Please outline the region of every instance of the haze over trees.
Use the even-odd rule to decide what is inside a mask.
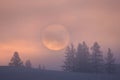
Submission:
[[[91,73],[89,72],[94,73],[103,73],[107,72],[110,73],[114,73],[115,71],[115,60],[114,55],[111,51],[111,49],[108,49],[107,57],[104,60],[103,52],[101,51],[101,47],[96,41],[90,49],[89,48],[85,42],[81,43],[83,44],[79,43],[76,49],[73,44],[67,47],[66,51],[65,52],[65,59],[63,67],[63,70],[66,71],[79,72],[81,72],[85,73],[83,72]]]
[[[75,72],[90,73],[115,73],[116,71],[116,64],[114,55],[111,50],[112,49],[108,48],[107,56],[105,57],[104,58],[103,53],[101,49],[101,46],[96,42],[92,45],[93,46],[89,48],[85,42],[81,43],[79,43],[76,49],[73,44],[72,44],[66,48],[65,53],[65,58],[64,65],[62,67],[64,71],[71,72]],[[26,61],[24,65],[23,62],[20,57],[18,52],[14,52],[14,54],[11,59],[9,63],[9,66],[20,67],[24,67],[30,69],[32,68],[32,64],[30,60],[26,60]],[[41,70],[45,70],[45,66],[43,65],[42,67],[39,63],[38,69]]]

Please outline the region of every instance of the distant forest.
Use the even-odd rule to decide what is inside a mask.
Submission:
[[[103,54],[103,53],[100,48],[102,47],[100,46],[96,41],[90,49],[84,41],[81,45],[81,43],[78,44],[77,49],[75,48],[73,44],[72,44],[66,48],[65,54],[65,58],[64,65],[62,67],[64,71],[73,72],[94,73],[115,73],[120,72],[119,69],[120,71],[119,67],[120,69],[120,64],[117,64],[116,62],[116,58],[115,60],[114,54],[109,47],[108,50],[106,54],[108,55],[104,57]]]
[[[106,54],[108,55],[104,57],[103,54],[103,53],[100,48],[102,47],[100,46],[96,41],[90,49],[84,41],[81,45],[81,43],[78,44],[77,49],[75,48],[73,44],[72,44],[66,48],[65,52],[65,56],[64,65],[62,67],[63,70],[69,72],[73,72],[90,73],[109,73],[111,74],[116,73],[120,73],[120,64],[117,64],[116,62],[116,58],[115,60],[114,54],[109,47],[108,50]],[[29,60],[26,61],[24,65],[23,63],[24,62],[20,59],[19,54],[18,52],[15,52],[8,65],[10,66],[19,67],[23,67],[29,69],[33,68],[32,67],[31,61]],[[42,67],[39,63],[38,68],[38,69],[43,70],[45,70],[45,66],[43,65]]]

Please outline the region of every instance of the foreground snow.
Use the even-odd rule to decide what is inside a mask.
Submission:
[[[32,69],[22,69],[10,68],[6,68],[2,67],[1,69],[0,67],[0,80],[120,80],[120,75],[118,74],[111,75],[105,74],[94,74],[78,73],[70,73],[66,72],[54,71],[49,71],[45,70],[47,71],[42,70]]]

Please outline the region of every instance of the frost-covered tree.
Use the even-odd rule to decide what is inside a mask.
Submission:
[[[91,48],[92,52],[91,57],[91,62],[92,68],[90,69],[94,70],[92,71],[98,73],[103,71],[103,55],[101,49],[100,51],[100,46],[96,41]]]
[[[27,60],[25,64],[25,67],[28,68],[32,68],[32,65],[30,60]]]
[[[89,70],[89,49],[86,43],[84,41],[83,44],[79,43],[77,49],[76,56],[76,60],[75,58],[76,62],[75,61],[76,65],[75,68],[76,66],[76,71],[79,72],[88,72]]]
[[[14,52],[14,54],[12,58],[11,57],[11,62],[10,60],[9,66],[22,67],[23,65],[23,63],[20,58],[18,52]]]
[[[115,60],[114,55],[111,50],[109,47],[106,59],[106,71],[109,73],[114,73],[115,71]]]
[[[74,66],[75,62],[75,49],[73,44],[71,44],[71,45],[67,47],[65,54],[65,58],[64,65],[63,67],[64,71],[74,71],[75,69],[75,64]]]

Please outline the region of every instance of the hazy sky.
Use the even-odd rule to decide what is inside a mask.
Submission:
[[[68,31],[70,35],[70,42],[73,42],[75,45],[80,42],[85,41],[90,47],[95,41],[99,42],[102,47],[101,49],[104,49],[104,55],[107,50],[108,47],[112,48],[113,52],[118,56],[120,57],[120,27],[120,1],[118,0],[0,0],[0,65],[7,65],[12,56],[14,52],[14,51],[18,51],[23,61],[30,59],[33,64],[33,66],[37,67],[39,65],[37,64],[45,65],[47,69],[60,69],[64,60],[64,53],[63,55],[64,50],[58,51],[52,51],[44,47],[41,42],[41,35],[44,28],[52,24],[57,24],[64,25]]]

